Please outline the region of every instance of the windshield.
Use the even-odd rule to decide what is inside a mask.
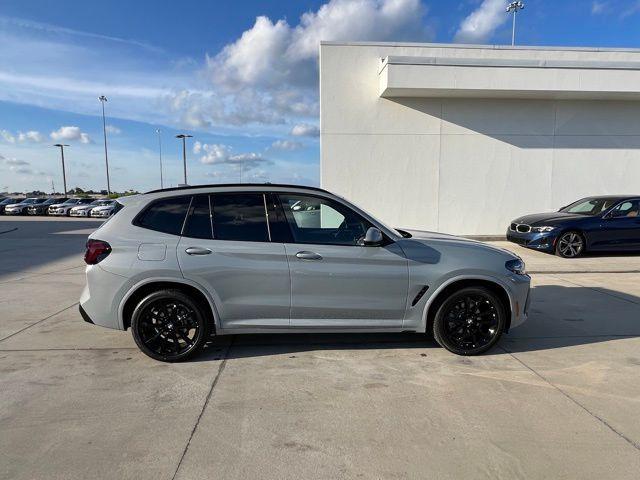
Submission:
[[[40,199],[36,198],[28,198],[21,203],[26,204],[30,204],[39,203],[40,201]]]
[[[72,204],[76,204],[78,203],[78,199],[68,199],[68,200],[63,203],[63,204],[68,205]]]
[[[592,198],[590,199],[583,199],[561,209],[560,212],[594,216],[601,214],[613,206],[619,199],[617,198]]]
[[[18,203],[20,199],[10,198],[8,198],[0,202],[0,205],[4,205]]]

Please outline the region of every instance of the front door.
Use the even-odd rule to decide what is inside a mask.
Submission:
[[[253,327],[280,327],[289,325],[290,295],[290,283],[289,270],[284,245],[280,243],[271,243],[266,213],[265,198],[262,193],[222,193],[194,197],[177,250],[179,261],[184,277],[194,281],[206,288],[213,296],[222,328]]]
[[[360,241],[372,224],[342,203],[322,197],[303,194],[279,194],[278,196],[291,231],[292,241],[285,244],[291,275],[291,325],[311,327],[341,327],[350,328],[401,327],[405,312],[408,287],[408,263],[400,248],[391,242],[383,246],[363,246]]]
[[[631,250],[640,249],[640,200],[629,200],[621,203],[611,210],[601,222],[600,227],[597,231],[592,234],[592,242],[595,248],[606,250]]]

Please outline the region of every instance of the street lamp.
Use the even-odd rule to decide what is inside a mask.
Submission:
[[[184,177],[184,185],[187,185],[187,177],[186,156],[186,138],[192,138],[192,135],[184,134],[175,135],[177,139],[178,138],[182,139],[183,149],[183,157]]]
[[[513,1],[509,3],[506,9],[506,13],[513,13],[512,34],[512,41],[511,45],[514,46],[515,44],[515,35],[516,19],[516,15],[518,11],[524,9],[525,5],[522,1]]]
[[[162,157],[162,150],[161,135],[161,131],[160,129],[156,129],[156,133],[158,134],[159,155],[160,173],[160,177],[161,189],[163,189],[163,178]]]
[[[63,177],[63,182],[64,190],[63,194],[66,195],[67,193],[66,175],[65,168],[64,151],[64,147],[68,147],[70,145],[64,144],[56,144],[52,146],[58,147],[60,148],[61,156],[62,167]]]
[[[109,196],[111,193],[110,187],[109,168],[108,162],[107,143],[106,123],[105,114],[105,107],[104,105],[107,101],[107,97],[103,95],[99,97],[102,107],[103,130],[104,138],[104,144],[105,158],[107,181],[107,189]]]

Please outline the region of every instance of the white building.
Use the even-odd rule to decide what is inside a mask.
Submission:
[[[640,50],[445,45],[441,44],[346,43],[322,42],[320,50],[321,150],[321,186],[346,197],[394,226],[468,235],[503,235],[510,220],[522,214],[557,209],[581,197],[602,194],[640,194]]]

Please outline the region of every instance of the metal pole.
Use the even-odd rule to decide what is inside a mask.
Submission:
[[[64,149],[64,145],[60,147],[61,152],[61,156],[63,175],[63,182],[64,190],[63,194],[66,195],[67,193],[66,175],[65,168]]]
[[[182,139],[183,147],[183,158],[184,178],[184,184],[187,185],[187,176],[186,157],[186,139],[183,135]]]
[[[156,132],[158,133],[159,154],[160,173],[160,177],[161,189],[163,189],[163,178],[162,157],[162,151],[161,134],[161,130],[157,128]]]
[[[103,128],[104,140],[105,162],[106,166],[107,186],[107,190],[109,195],[111,194],[109,172],[108,156],[107,145],[106,122],[105,115],[105,109],[104,104],[107,100],[106,96],[103,95],[98,98],[101,102],[102,106]]]
[[[516,19],[517,10],[516,8],[513,12],[513,16],[512,35],[512,44],[510,45],[514,46],[515,44],[515,37]]]

